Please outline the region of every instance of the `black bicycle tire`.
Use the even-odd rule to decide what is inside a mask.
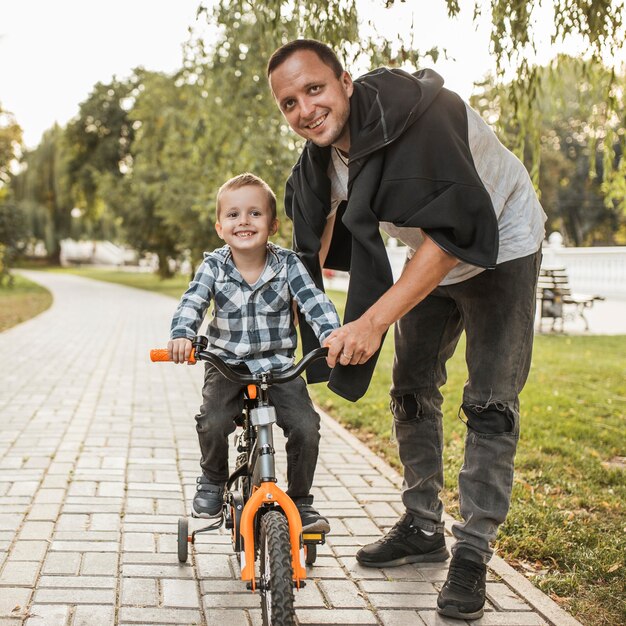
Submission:
[[[293,574],[288,523],[283,514],[278,511],[270,511],[264,515],[261,521],[260,540],[260,552],[261,600],[263,624],[267,626],[295,626],[295,620]]]
[[[178,520],[178,528],[177,549],[179,562],[184,563],[188,560],[188,521],[186,517],[180,517]]]

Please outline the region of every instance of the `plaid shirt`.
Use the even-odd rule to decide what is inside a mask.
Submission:
[[[295,252],[268,243],[267,263],[261,275],[254,285],[249,285],[242,277],[234,264],[229,246],[224,246],[211,253],[205,253],[204,259],[188,289],[183,295],[172,319],[171,338],[194,338],[209,305],[213,301],[213,316],[208,326],[209,349],[230,365],[246,364],[252,373],[285,369],[293,363],[298,336],[292,319],[291,298],[295,299],[299,308],[322,342],[332,331],[340,326],[340,321],[334,306],[325,293],[318,289]]]

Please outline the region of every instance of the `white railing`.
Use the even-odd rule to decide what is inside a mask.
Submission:
[[[613,299],[626,300],[626,246],[605,247],[567,248],[562,246],[562,237],[557,233],[553,233],[543,247],[543,267],[562,267],[567,271],[572,291],[580,294],[599,295]],[[406,247],[392,244],[387,250],[393,274],[395,281],[399,276],[403,267],[406,255]]]
[[[615,299],[626,299],[626,247],[620,246],[610,247],[567,248],[561,245],[561,236],[557,233],[553,233],[543,247],[543,267],[561,267],[565,269],[573,292],[594,295],[599,295]]]

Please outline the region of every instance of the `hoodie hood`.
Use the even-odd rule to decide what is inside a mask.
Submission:
[[[433,70],[427,69],[411,74],[399,69],[380,68],[368,73],[354,81],[354,92],[351,98],[350,131],[351,135],[350,160],[359,159],[393,142],[428,109],[443,87],[443,78]]]

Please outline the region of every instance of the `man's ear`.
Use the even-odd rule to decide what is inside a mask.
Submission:
[[[220,223],[216,221],[215,225],[215,229],[220,239],[223,239],[222,231],[222,227]]]
[[[344,89],[348,97],[351,97],[353,92],[354,88],[353,82],[350,74],[346,71],[344,71],[340,79]]]

